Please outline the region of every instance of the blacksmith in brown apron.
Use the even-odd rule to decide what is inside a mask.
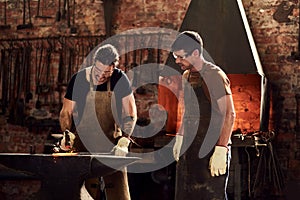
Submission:
[[[172,46],[173,55],[176,63],[180,66],[183,71],[183,79],[186,83],[183,88],[184,96],[184,117],[182,121],[183,126],[178,131],[173,150],[174,158],[178,161],[176,175],[176,185],[175,200],[187,199],[192,200],[220,200],[227,199],[226,191],[230,158],[230,139],[235,117],[234,107],[231,93],[229,80],[224,72],[217,66],[212,63],[205,60],[203,56],[203,45],[202,40],[199,34],[193,31],[184,31],[178,35]]]
[[[118,55],[115,48],[110,45],[104,45],[97,50],[94,57],[94,65],[80,71],[73,76],[68,87],[60,117],[60,121],[62,130],[71,129],[70,113],[74,112],[76,106],[78,113],[78,117],[73,116],[78,135],[75,139],[73,147],[76,151],[88,151],[92,153],[108,153],[115,148],[115,153],[125,155],[130,141],[127,137],[131,134],[136,121],[136,108],[134,99],[129,82],[125,74],[120,70],[115,67],[118,60]],[[126,169],[121,170],[104,177],[107,199],[112,200],[130,200]],[[85,186],[92,196],[96,199],[100,190],[94,190],[90,185],[100,184],[98,179],[85,180]],[[122,120],[124,112],[127,120],[124,124]],[[122,132],[119,127],[122,127],[123,133]],[[122,134],[127,136],[122,137]]]

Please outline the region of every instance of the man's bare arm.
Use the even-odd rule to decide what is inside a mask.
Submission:
[[[126,130],[124,130],[126,134],[131,135],[133,131],[133,129],[136,123],[137,119],[137,111],[136,107],[135,100],[133,93],[132,93],[122,99],[122,103],[124,112],[123,121],[125,117],[126,118],[123,125],[124,126]],[[126,126],[125,124],[126,122]]]
[[[225,116],[223,125],[221,129],[221,133],[219,139],[217,143],[217,145],[223,146],[227,146],[231,136],[235,118],[235,111],[233,102],[232,95],[226,95],[217,101],[220,109],[222,113],[225,113]],[[221,99],[224,98],[223,101]]]
[[[64,131],[67,129],[70,130],[72,125],[72,116],[73,110],[75,106],[75,102],[68,99],[64,98],[63,103],[62,110],[61,108],[59,120],[60,124],[61,130]]]

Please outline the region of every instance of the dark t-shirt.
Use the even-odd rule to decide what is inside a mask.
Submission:
[[[219,107],[217,101],[222,97],[226,95],[231,95],[230,82],[227,76],[221,68],[209,62],[205,61],[201,70],[196,72],[190,73],[187,69],[182,76],[189,82],[185,86],[184,98],[185,98],[186,107],[190,107],[192,112],[196,112],[196,115],[200,115],[196,109],[193,109],[194,104],[196,105],[201,102],[200,98],[201,99],[203,95],[209,100],[211,109],[219,113]],[[192,88],[194,93],[192,93],[189,90]],[[201,88],[201,92],[197,91]]]
[[[90,84],[86,78],[86,68],[73,75],[68,85],[66,93],[65,98],[76,102],[76,107],[78,114],[78,120],[75,121],[76,124],[80,122],[86,102],[86,96],[90,89]],[[116,99],[116,103],[118,115],[119,119],[115,119],[120,121],[122,112],[122,98],[129,95],[132,91],[130,85],[130,83],[125,73],[119,69],[115,68],[112,75],[110,79],[110,89],[114,92]],[[104,84],[94,86],[94,91],[107,91],[107,82],[103,83]]]

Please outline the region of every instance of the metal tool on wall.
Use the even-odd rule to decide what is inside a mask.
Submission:
[[[7,64],[8,72],[8,79],[7,77],[8,85],[8,92],[7,96],[8,96],[7,100],[8,104],[7,106],[8,110],[10,109],[10,105],[9,104],[13,98],[12,97],[13,93],[12,95],[13,90],[12,83],[14,83],[13,80],[13,76],[12,72],[14,65],[14,55],[15,57],[13,50],[13,42],[10,42],[9,45],[8,50],[7,48],[8,54],[6,58],[5,56],[5,60],[9,63],[5,63]]]
[[[116,2],[116,0],[104,0],[103,3],[104,13],[105,23],[106,37],[110,37],[112,34],[112,18],[114,14],[115,6],[114,6]]]
[[[37,65],[38,71],[37,69],[36,89],[36,93],[38,96],[37,100],[41,101],[40,98],[43,98],[42,102],[44,106],[48,106],[49,110],[53,111],[55,103],[54,92],[53,85],[54,87],[54,78],[52,74],[52,69],[51,67],[53,63],[52,62],[52,58],[54,50],[54,43],[51,39],[47,38],[46,42],[41,41],[41,45],[39,46],[40,50],[40,54],[39,59],[37,57],[36,61],[40,63]],[[45,52],[45,56],[44,54],[43,52]]]
[[[64,0],[63,3],[63,7],[61,15],[61,19],[65,20],[67,17],[66,18],[67,10],[66,8],[67,4],[67,0]]]
[[[67,26],[70,28],[71,25],[69,24],[71,23],[70,20],[71,20],[70,17],[70,4],[69,0],[66,0],[66,4],[67,14]]]
[[[59,0],[58,3],[58,9],[56,15],[56,20],[57,22],[61,20],[61,0]]]
[[[291,57],[295,60],[300,60],[300,16],[298,16],[299,20],[298,21],[298,27],[299,25],[298,32],[298,43],[297,50],[292,52],[291,53]],[[300,1],[298,4],[298,9],[300,9]]]
[[[17,49],[16,50],[15,54],[16,58],[14,65],[13,74],[13,79],[12,96],[10,102],[10,109],[9,122],[13,124],[22,125],[24,125],[25,113],[25,108],[24,95],[25,91],[24,88],[26,88],[25,77],[25,69],[27,66],[27,60],[28,58],[26,52],[26,46],[22,46]]]
[[[72,34],[76,34],[77,33],[77,29],[75,25],[75,18],[76,6],[76,2],[77,1],[73,0],[72,9],[72,24],[70,28],[70,33]]]
[[[26,49],[26,60],[25,77],[25,82],[26,84],[24,89],[25,91],[25,103],[29,103],[29,99],[30,101],[33,97],[33,95],[30,87],[31,81],[31,65],[32,61],[31,56],[33,50],[32,45],[31,43],[27,42]]]
[[[63,71],[64,75],[60,74],[58,80],[61,80],[65,87],[74,72],[83,66],[87,55],[90,51],[97,44],[96,39],[101,42],[105,39],[104,35],[98,36],[79,36],[57,37],[32,38],[24,39],[0,39],[0,77],[1,75],[0,83],[1,96],[0,105],[0,113],[10,114],[9,118],[9,122],[16,123],[16,116],[20,116],[16,110],[17,106],[19,111],[20,111],[26,100],[33,98],[42,102],[42,106],[46,106],[47,102],[51,112],[59,109],[56,106],[62,105],[54,97],[54,87],[58,86],[54,81],[58,75],[55,69],[61,66],[59,71]],[[57,91],[62,95],[64,91],[64,87]],[[37,89],[34,91],[30,91],[33,87]],[[35,78],[35,82],[31,80]],[[58,43],[63,42],[63,44]],[[47,74],[49,75],[47,79]]]
[[[59,63],[58,76],[57,81],[58,79],[58,86],[60,86],[64,84],[65,84],[65,76],[64,63],[64,59],[63,52],[64,51],[60,50],[59,55]]]
[[[38,56],[36,56],[36,89],[36,93],[38,96],[38,101],[42,90],[41,81],[41,75],[43,71],[42,63],[43,59],[43,49],[44,51],[43,44],[42,40],[37,48],[37,49],[36,55],[37,55],[39,50],[40,55],[39,53],[39,58],[38,60]]]
[[[137,46],[136,42],[137,44],[136,38],[137,37],[133,36],[133,64],[132,62],[131,67],[132,69],[138,66],[137,61]],[[132,86],[135,87],[137,86],[138,82],[138,74],[136,69],[134,69],[133,79],[132,82]]]
[[[4,19],[4,24],[2,25],[0,25],[0,30],[10,29],[12,27],[9,25],[7,25],[7,1],[5,0],[4,3],[4,17],[3,15]]]
[[[126,73],[129,69],[128,56],[129,53],[128,48],[129,43],[128,45],[128,36],[127,35],[123,36],[125,37],[124,46],[125,52],[124,57],[125,55],[124,69]]]
[[[1,114],[5,114],[6,113],[6,109],[8,105],[8,99],[9,81],[9,65],[8,61],[10,60],[6,59],[7,52],[3,48],[1,51],[1,63],[0,61],[1,77],[0,75],[2,82],[2,90],[1,107]]]
[[[37,11],[37,13],[35,17],[38,18],[42,18],[46,19],[49,18],[49,19],[53,17],[51,16],[47,16],[43,15],[43,8],[41,11],[41,16],[40,13],[40,6],[41,8],[40,4],[41,2],[40,1],[42,0],[38,0]],[[45,3],[45,1],[43,0],[44,5]],[[45,7],[45,5],[42,6]]]
[[[17,26],[17,30],[31,28],[33,27],[33,25],[31,21],[30,6],[30,0],[27,0],[28,11],[28,15],[29,23],[26,24],[26,0],[23,0],[23,24]]]
[[[283,190],[285,185],[284,180],[284,175],[276,153],[273,148],[272,141],[275,137],[275,133],[272,131],[269,131],[265,132],[260,132],[260,136],[261,140],[267,144],[267,148],[263,148],[261,152],[260,157],[257,168],[257,170],[255,178],[251,192],[251,197],[253,198],[257,198],[257,197],[266,195],[266,191],[269,191],[271,193],[275,191],[279,193],[280,194]]]
[[[69,46],[69,50],[68,54],[69,52],[68,63],[67,76],[67,80],[70,80],[73,73],[73,71],[72,71],[74,64],[73,66],[74,62],[74,49],[70,47]]]

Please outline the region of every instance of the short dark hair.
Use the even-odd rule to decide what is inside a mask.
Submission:
[[[172,52],[176,51],[183,50],[189,54],[190,54],[196,49],[198,49],[200,54],[201,55],[203,51],[203,42],[201,37],[198,32],[192,31],[183,31],[182,33],[178,34],[174,42],[171,47],[171,50]]]
[[[94,55],[93,60],[94,62],[99,61],[105,65],[112,65],[112,64],[116,66],[118,64],[119,58],[119,54],[117,50],[113,45],[109,44],[105,44],[105,45],[99,47],[96,51]]]

